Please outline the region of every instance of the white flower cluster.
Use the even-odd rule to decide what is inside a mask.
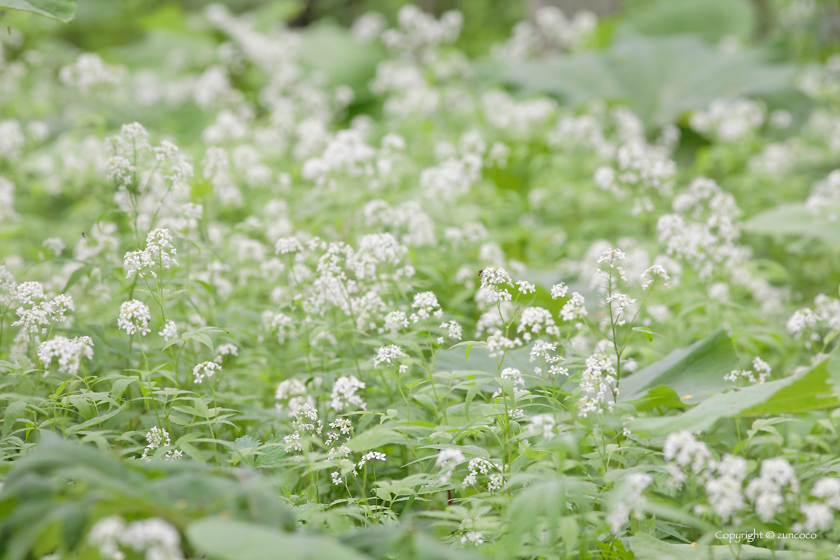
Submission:
[[[128,279],[137,274],[140,278],[144,278],[146,274],[150,274],[153,278],[158,278],[158,273],[178,265],[176,258],[177,252],[172,243],[173,239],[168,229],[159,228],[150,232],[147,236],[145,249],[129,252],[124,256],[124,270]]]
[[[818,294],[814,300],[814,309],[808,308],[797,309],[786,322],[786,330],[796,338],[800,338],[803,334],[807,334],[806,344],[809,349],[813,344],[819,342],[840,330],[840,299],[822,294]]]
[[[759,357],[755,357],[753,361],[753,370],[734,370],[724,376],[724,380],[735,383],[741,378],[743,378],[751,384],[759,384],[764,382],[771,374],[771,367],[763,360]],[[756,378],[755,374],[759,376]]]
[[[731,194],[725,192],[711,179],[701,177],[694,180],[687,191],[676,196],[673,201],[673,214],[666,214],[660,217],[657,224],[657,232],[660,242],[665,243],[668,256],[683,258],[692,266],[700,278],[705,279],[724,272],[731,274],[741,273],[742,265],[750,255],[749,248],[737,244],[741,231],[740,218],[742,213]]]
[[[808,502],[800,492],[800,483],[793,468],[787,460],[781,457],[769,458],[762,461],[759,474],[747,482],[748,463],[744,458],[728,454],[716,461],[705,444],[698,441],[686,431],[669,434],[662,450],[666,461],[666,469],[672,475],[668,486],[679,489],[689,476],[694,476],[705,492],[709,507],[698,505],[694,511],[699,515],[712,512],[726,522],[734,519],[751,502],[757,515],[763,522],[772,522],[777,514],[792,511],[798,501],[799,511],[806,520],[794,524],[793,531],[806,530],[810,532],[826,530],[834,520],[834,510],[840,509],[840,480],[833,478],[822,478],[813,485],[810,495],[823,502]]]
[[[338,184],[338,178],[366,178],[369,189],[377,189],[389,184],[394,164],[393,155],[405,148],[405,140],[394,133],[383,138],[381,150],[377,150],[365,142],[361,133],[355,129],[341,130],[327,145],[320,157],[311,158],[305,161],[302,168],[302,175],[304,179],[314,182],[317,186],[324,186],[334,189]]]
[[[38,348],[37,353],[39,359],[47,370],[50,366],[53,360],[57,360],[59,373],[78,374],[82,357],[93,359],[93,341],[89,336],[76,337],[72,339],[60,335],[41,343]]]
[[[148,326],[151,318],[149,307],[137,299],[123,302],[120,307],[120,311],[118,319],[118,327],[129,335],[133,335],[139,333],[142,337],[152,331]]]
[[[653,481],[653,477],[647,473],[633,472],[628,475],[626,479],[626,485],[625,495],[614,506],[611,512],[607,515],[606,520],[610,525],[613,533],[618,534],[622,528],[629,520],[630,514],[634,512],[638,514],[642,513],[639,507],[643,500],[642,493]]]
[[[331,401],[330,405],[333,410],[340,412],[350,407],[355,407],[366,411],[366,404],[357,391],[366,389],[366,384],[358,379],[354,376],[344,376],[337,379],[334,384],[330,395]]]
[[[483,93],[481,99],[484,116],[488,123],[516,139],[525,140],[544,134],[557,111],[557,103],[548,98],[539,98],[520,100],[516,100],[509,94],[500,90],[492,90]]]
[[[15,299],[24,304],[15,311],[18,318],[12,325],[21,327],[15,343],[24,343],[31,334],[37,337],[47,334],[47,327],[57,323],[67,323],[69,319],[66,314],[75,310],[74,302],[71,296],[64,294],[57,295],[51,300],[37,302],[46,298],[43,287],[39,282],[24,282],[15,286]]]
[[[145,461],[151,461],[150,452],[163,447],[167,447],[171,445],[169,433],[164,429],[153,426],[146,435],[147,446],[144,449],[141,459]],[[180,450],[168,450],[164,456],[164,460],[176,460],[181,459],[183,455]]]
[[[528,425],[525,430],[525,434],[531,436],[536,435],[540,435],[544,438],[549,438],[556,434],[557,427],[557,423],[553,415],[547,413],[545,414],[538,414],[531,417]]]
[[[676,169],[676,163],[667,157],[660,148],[649,146],[640,142],[633,142],[620,147],[617,153],[615,167],[603,166],[595,170],[594,181],[598,187],[622,200],[632,193],[634,197],[633,216],[654,211],[654,203],[650,196],[670,197],[673,191]]]
[[[552,6],[541,6],[535,11],[533,21],[523,21],[515,24],[510,37],[505,43],[493,46],[492,55],[503,60],[518,61],[541,57],[557,56],[565,52],[576,50],[585,44],[593,35],[598,23],[597,16],[592,12],[584,10],[576,12],[572,18],[568,18],[559,7]]]
[[[457,465],[465,461],[466,459],[464,455],[459,449],[451,448],[445,448],[440,450],[437,456],[435,466],[441,470],[440,477],[442,483],[446,484],[450,479]]]
[[[487,152],[487,146],[479,133],[475,131],[469,131],[462,134],[458,149],[449,144],[442,144],[438,146],[438,153],[442,160],[436,165],[422,170],[420,177],[420,186],[427,198],[437,201],[451,202],[468,193],[471,188],[479,181],[483,167],[492,162],[485,162],[484,157]]]
[[[498,302],[508,302],[512,300],[512,295],[507,287],[513,287],[513,283],[509,274],[504,268],[498,267],[489,267],[480,271],[480,287],[483,292],[483,296],[484,301],[490,304]]]
[[[784,509],[786,501],[792,501],[799,492],[799,483],[794,471],[790,464],[784,458],[779,457],[770,459],[766,459],[762,462],[760,476],[751,480],[746,489],[746,495],[754,504],[756,513],[762,521],[769,522],[776,514]]]
[[[813,185],[809,196],[805,202],[805,206],[815,215],[820,214],[824,215],[831,222],[836,222],[838,218],[838,205],[840,205],[840,170],[834,170],[826,177]]]
[[[195,384],[203,384],[204,379],[213,377],[217,370],[221,370],[222,366],[215,361],[205,361],[194,366],[193,371],[193,379]]]
[[[699,111],[692,114],[689,124],[693,130],[722,142],[738,142],[753,136],[760,127],[764,124],[766,116],[766,110],[762,104],[752,100],[743,98],[727,99],[722,98],[713,100],[706,111]]]
[[[305,384],[301,381],[292,377],[279,383],[275,395],[275,399],[280,402],[276,406],[279,410],[283,410],[284,406],[288,406],[291,415],[295,415],[305,404],[314,407],[314,401],[311,396],[308,396],[308,392]]]
[[[82,53],[73,64],[63,66],[59,72],[59,78],[66,86],[76,88],[84,95],[88,95],[94,91],[106,89],[118,85],[126,74],[125,67],[105,64],[99,55],[92,53]]]
[[[172,320],[167,320],[164,325],[161,331],[158,332],[159,336],[163,337],[165,342],[169,342],[171,338],[173,340],[178,339],[178,331],[177,324]]]
[[[380,347],[374,360],[374,365],[379,367],[379,364],[384,363],[389,366],[396,365],[396,360],[409,357],[401,349],[398,345],[388,345],[388,346]]]
[[[4,265],[0,265],[0,308],[6,308],[10,306],[16,298],[16,290],[17,284],[13,275]]]
[[[541,361],[543,365],[549,368],[547,372],[550,377],[554,377],[559,374],[566,376],[570,375],[568,369],[557,365],[565,358],[556,354],[558,342],[551,343],[536,339],[530,351],[529,356],[529,362]],[[541,375],[544,370],[540,367],[535,367],[534,375]]]
[[[303,453],[303,438],[310,436],[321,435],[323,426],[318,414],[318,410],[309,403],[305,403],[292,414],[294,418],[292,425],[294,431],[291,435],[284,436],[285,452]]]
[[[87,537],[87,542],[91,545],[98,548],[99,556],[104,560],[125,560],[127,556],[123,549],[127,549],[136,554],[143,553],[146,560],[183,560],[184,556],[180,546],[181,538],[178,530],[165,520],[158,518],[150,518],[127,523],[122,517],[112,516],[98,520],[91,529]]]
[[[416,6],[409,4],[402,7],[398,14],[398,27],[384,31],[381,36],[382,43],[387,47],[392,54],[398,57],[415,58],[422,60],[430,55],[430,51],[440,45],[453,43],[459,38],[463,22],[463,14],[455,9],[443,13],[438,21],[433,15],[426,13]]]
[[[618,394],[616,367],[611,357],[601,353],[597,353],[588,357],[585,362],[585,368],[581,374],[580,388],[581,396],[578,401],[578,414],[585,418],[591,413],[602,414],[605,406],[611,412]]]
[[[22,149],[26,140],[19,121],[14,119],[0,121],[0,157],[9,161],[14,161],[20,158],[22,153]]]
[[[477,457],[469,461],[468,466],[469,473],[464,479],[462,483],[462,487],[475,486],[478,484],[478,479],[479,475],[488,477],[487,487],[490,492],[494,492],[502,488],[505,484],[505,480],[502,471],[502,467],[498,464],[483,458]]]

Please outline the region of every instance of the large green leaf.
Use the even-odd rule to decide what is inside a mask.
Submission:
[[[368,84],[375,74],[377,65],[384,57],[384,53],[375,46],[356,41],[347,30],[333,25],[323,24],[311,27],[302,32],[301,61],[308,67],[324,74],[328,77],[330,85],[346,85],[352,87],[358,98],[370,98]]]
[[[661,360],[621,380],[620,384],[621,394],[620,401],[625,402],[641,398],[652,389],[662,386],[666,386],[675,391],[680,398],[681,403],[696,404],[720,392],[732,384],[722,378],[738,366],[738,360],[728,336],[723,329],[718,329],[707,337],[684,349],[677,349]]]
[[[777,392],[770,399],[743,411],[743,415],[780,414],[791,414],[840,406],[837,396],[838,366],[840,361],[833,359],[822,361],[800,377],[796,377],[792,383],[784,390]]]
[[[231,520],[224,520],[220,518],[208,518],[192,523],[187,527],[186,534],[191,544],[196,550],[210,558],[222,560],[274,560],[278,558],[289,560],[320,559],[341,560],[364,560],[370,558],[329,538],[305,535],[301,533],[288,533],[267,527]]]
[[[840,212],[840,207],[824,208],[818,213],[812,212],[801,203],[783,204],[754,216],[745,223],[744,229],[752,233],[768,235],[793,235],[824,240],[830,242],[840,242],[840,222],[831,220],[828,216]]]
[[[0,8],[7,8],[30,12],[66,23],[70,22],[74,18],[76,10],[76,0],[0,0]]]
[[[629,427],[635,431],[646,432],[656,435],[662,435],[683,430],[694,431],[709,430],[719,418],[747,415],[795,413],[840,406],[833,383],[840,376],[835,371],[837,366],[830,366],[829,361],[825,361],[800,374],[779,380],[764,383],[714,396],[688,411],[679,415],[642,418],[632,421]]]
[[[501,68],[499,76],[504,83],[528,93],[541,92],[557,96],[567,103],[578,104],[595,99],[623,101],[649,126],[656,127],[673,121],[683,113],[707,107],[712,100],[724,96],[758,96],[792,90],[793,65],[768,64],[764,51],[749,50],[733,54],[725,54],[709,46],[699,38],[682,36],[655,38],[622,33],[608,50],[598,53],[585,53],[552,60],[510,64]]]
[[[648,0],[636,3],[640,5],[629,9],[625,20],[628,25],[640,33],[647,35],[674,35],[688,33],[698,34],[707,40],[715,43],[726,36],[734,36],[743,40],[751,36],[755,23],[755,11],[749,0],[680,0],[676,2],[669,0]]]
[[[640,532],[629,538],[629,545],[636,558],[643,558],[647,560],[671,560],[675,559],[688,560],[694,559],[711,560],[807,560],[817,557],[812,553],[797,551],[781,551],[755,547],[747,544],[741,544],[737,546],[724,545],[710,546],[667,543],[659,540],[651,535]]]

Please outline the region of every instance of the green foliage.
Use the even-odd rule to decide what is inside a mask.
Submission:
[[[0,9],[7,8],[33,13],[66,23],[72,21],[75,15],[77,0],[3,0],[0,4]]]
[[[833,8],[826,3],[666,0],[627,3],[620,12],[592,17],[508,2],[441,2],[430,15],[395,0],[315,1],[85,0],[68,27],[10,10],[3,13],[0,64],[0,557],[16,560],[197,560],[328,559],[393,560],[731,558],[834,558],[840,533],[840,414],[838,205],[840,201],[840,72],[828,40]],[[754,530],[764,535],[736,543],[721,534]],[[44,11],[59,3],[7,1]],[[351,27],[368,8],[382,11]]]
[[[818,239],[831,243],[837,243],[840,239],[840,225],[829,217],[838,209],[830,207],[824,208],[817,212],[810,210],[802,203],[784,204],[757,214],[745,223],[745,229],[750,232],[763,235],[782,236],[787,235]]]
[[[625,24],[642,34],[656,36],[686,34],[698,34],[710,43],[716,43],[726,37],[734,37],[744,42],[750,39],[755,27],[756,21],[755,9],[749,0],[684,0],[676,3],[664,0],[630,2],[624,20]]]
[[[699,39],[684,36],[655,38],[622,33],[605,52],[576,54],[559,60],[519,63],[498,70],[501,81],[525,93],[541,92],[557,96],[567,103],[575,105],[598,99],[625,102],[649,127],[659,127],[678,118],[689,110],[705,108],[714,99],[725,96],[761,96],[791,90],[794,69],[791,65],[768,63],[768,54],[757,49],[731,54],[721,53]]]
[[[724,390],[729,384],[722,378],[737,366],[737,358],[729,338],[723,329],[718,329],[707,337],[697,342],[688,348],[675,350],[661,360],[635,373],[625,380],[622,386],[622,401],[630,401],[638,399],[644,395],[646,391],[654,391],[663,387],[671,388],[678,396],[678,401],[687,404],[696,404]],[[646,405],[641,402],[636,406],[656,406],[651,403]]]

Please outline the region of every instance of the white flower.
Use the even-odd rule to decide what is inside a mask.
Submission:
[[[668,283],[670,278],[665,269],[660,265],[653,265],[642,274],[642,290],[646,289],[654,283],[655,283],[657,279],[663,279],[665,287],[670,287]]]
[[[48,370],[54,358],[58,360],[58,371],[61,373],[68,373],[74,375],[78,373],[82,356],[91,359],[93,356],[93,341],[89,336],[77,337],[71,340],[66,337],[59,335],[50,340],[41,343],[37,351],[38,358]]]
[[[666,461],[672,461],[680,467],[689,467],[693,473],[698,474],[708,466],[712,459],[711,453],[706,445],[702,442],[697,441],[688,431],[683,431],[671,433],[667,438],[663,447],[663,454]]]
[[[409,326],[408,320],[405,313],[400,311],[389,312],[387,316],[386,314],[384,328],[393,333]]]
[[[440,307],[437,298],[433,292],[423,292],[421,293],[415,294],[412,305],[412,308],[417,309],[416,313],[412,315],[412,320],[415,324],[420,319],[426,319],[435,314]]]
[[[400,348],[399,346],[393,345],[382,347],[378,350],[377,355],[374,359],[374,365],[377,366],[381,363],[385,363],[392,366],[392,361],[395,361],[400,358],[404,358],[408,357]]]
[[[536,435],[538,434],[545,438],[549,438],[554,434],[556,427],[556,420],[552,414],[540,414],[530,417],[530,423],[526,429],[526,434],[531,435]]]
[[[483,544],[484,540],[483,533],[476,531],[471,531],[461,536],[461,544],[463,545],[468,543],[477,546]]]
[[[38,282],[27,281],[16,285],[14,297],[22,304],[26,305],[34,303],[36,301],[44,299],[44,290],[43,285]]]
[[[60,238],[56,237],[52,237],[45,239],[42,243],[42,247],[48,249],[57,257],[61,256],[65,248],[65,244]]]
[[[193,369],[194,381],[197,384],[201,384],[205,378],[213,377],[216,371],[222,369],[222,366],[215,362],[211,361],[208,361],[197,364]]]
[[[771,458],[762,461],[760,476],[754,479],[747,485],[746,494],[749,499],[754,502],[756,513],[762,521],[769,522],[778,512],[782,511],[785,501],[782,491],[786,489],[794,493],[798,492],[799,484],[794,471],[790,464],[782,457]]]
[[[819,320],[819,316],[810,309],[805,308],[795,311],[794,314],[787,320],[786,327],[788,332],[798,338],[805,329],[813,329]]]
[[[148,326],[151,319],[149,307],[138,300],[130,300],[121,304],[118,322],[118,327],[130,335],[138,333],[143,336],[151,332]]]
[[[303,250],[303,248],[299,240],[295,237],[281,237],[275,244],[275,249],[277,254],[297,253]]]
[[[354,376],[345,376],[337,379],[333,386],[331,394],[331,407],[335,410],[339,412],[350,406],[354,406],[364,410],[366,409],[366,404],[356,392],[361,389],[365,389],[366,384],[360,381]]]
[[[147,273],[157,279],[158,273],[179,265],[175,257],[177,253],[172,243],[173,239],[168,229],[164,228],[159,228],[150,232],[146,237],[146,249],[126,253],[124,259],[124,270],[128,279],[136,274],[143,279]]]
[[[521,293],[526,294],[530,294],[535,293],[536,289],[533,283],[523,280],[517,282],[518,289]]]
[[[233,356],[235,357],[239,355],[238,353],[239,349],[234,344],[226,343],[216,347],[216,355],[214,361],[221,364],[224,356]]]
[[[178,331],[177,326],[175,322],[171,320],[167,320],[165,323],[163,328],[158,334],[163,337],[167,343],[170,339],[178,339]]]
[[[442,470],[441,476],[441,480],[443,483],[447,483],[451,477],[456,466],[466,460],[463,454],[460,450],[451,448],[440,449],[436,459],[436,466]]]
[[[448,337],[455,340],[461,340],[462,338],[463,330],[460,324],[453,320],[451,321],[445,322],[440,325],[441,330],[446,328]]]
[[[552,299],[564,298],[568,292],[568,288],[565,284],[561,282],[561,283],[553,285],[551,289],[551,295]]]
[[[570,321],[580,319],[586,317],[588,313],[585,307],[585,300],[583,296],[576,292],[573,292],[571,297],[564,305],[560,312],[560,318],[564,321]]]

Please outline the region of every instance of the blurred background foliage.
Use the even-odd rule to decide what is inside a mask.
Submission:
[[[602,22],[599,30],[601,46],[609,44],[616,29],[627,28],[648,36],[695,34],[712,43],[734,38],[745,44],[761,42],[776,49],[776,55],[810,58],[827,56],[837,51],[840,34],[840,4],[835,0],[811,0],[793,3],[785,0],[584,0],[423,0],[417,4],[424,10],[438,15],[450,9],[460,10],[465,16],[464,28],[457,46],[469,55],[478,56],[486,54],[491,46],[506,39],[515,23],[530,17],[543,5],[556,5],[570,16],[583,8],[596,13]],[[210,3],[206,0],[79,0],[74,23],[64,26],[8,11],[1,15],[29,34],[53,33],[82,50],[104,53],[111,48],[141,43],[160,30],[190,35],[189,15]],[[398,10],[407,3],[402,0],[221,0],[233,12],[258,11],[266,25],[284,19],[294,28],[333,23],[347,27],[366,11],[379,11],[394,22]],[[788,29],[794,19],[800,25],[794,34]]]

